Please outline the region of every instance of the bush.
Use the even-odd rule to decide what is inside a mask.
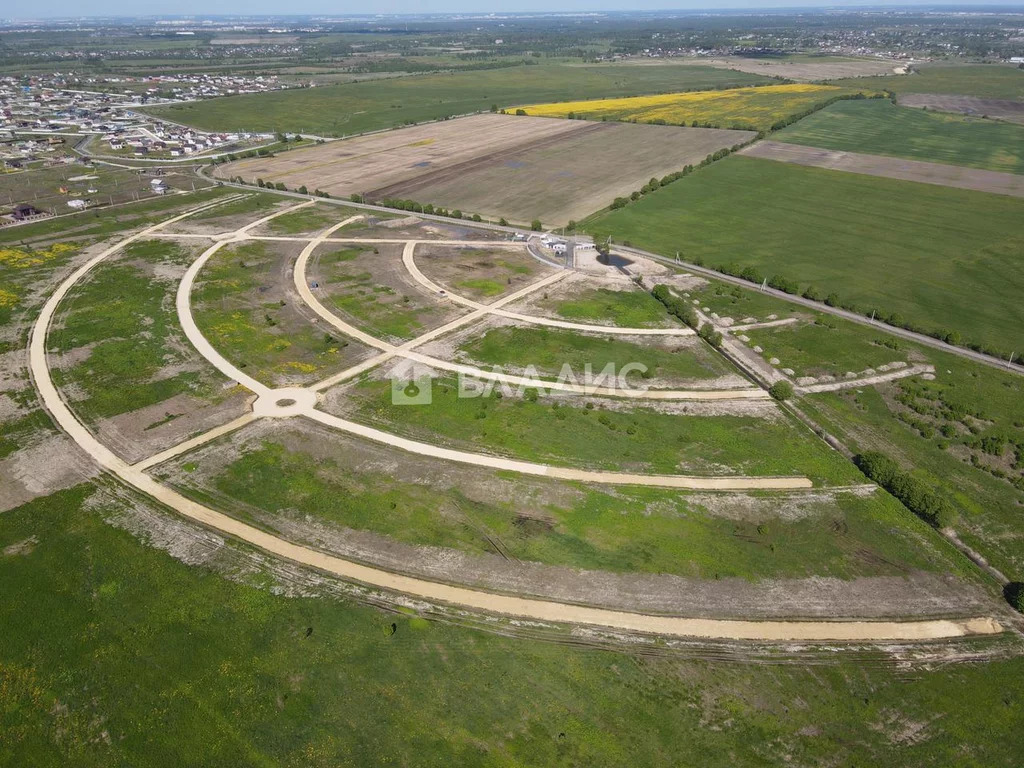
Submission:
[[[879,452],[868,452],[854,457],[855,463],[867,477],[883,487],[904,504],[912,512],[934,527],[941,529],[951,526],[955,522],[956,512],[950,503],[921,480],[899,469],[895,461]]]
[[[1024,613],[1024,582],[1013,581],[1004,586],[1004,596],[1008,603],[1017,611]]]
[[[723,338],[721,333],[715,330],[709,322],[701,325],[698,331],[698,335],[714,348],[720,348],[722,344]]]
[[[542,223],[539,219],[534,219],[531,223],[531,231],[542,231]]]
[[[794,389],[791,383],[786,380],[780,380],[771,385],[768,391],[772,398],[781,402],[792,398],[794,394]]]
[[[663,284],[659,284],[652,289],[651,294],[666,307],[667,311],[688,326],[696,329],[699,324],[699,320],[695,310],[691,306],[681,299],[673,295],[668,287]]]

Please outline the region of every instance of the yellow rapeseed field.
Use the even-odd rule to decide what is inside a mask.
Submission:
[[[788,84],[774,86],[738,88],[734,89],[676,93],[620,98],[528,105],[521,108],[530,116],[566,117],[570,115],[591,120],[609,120],[691,125],[695,121],[702,125],[709,123],[715,127],[766,130],[776,122],[836,96],[858,93],[857,89],[811,84]]]

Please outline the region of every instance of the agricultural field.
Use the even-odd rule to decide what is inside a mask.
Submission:
[[[531,104],[519,107],[531,116],[564,118],[572,116],[589,121],[622,121],[679,125],[697,124],[712,127],[759,131],[769,129],[776,123],[836,97],[856,95],[857,90],[829,85],[792,84],[685,93],[674,93],[646,96],[571,101],[543,104]]]
[[[848,173],[861,174],[878,177],[1016,197],[1024,197],[1024,175],[879,155],[825,149],[793,143],[762,141],[743,150],[745,156]]]
[[[898,94],[944,94],[970,96],[985,99],[1024,101],[1024,72],[1012,65],[957,64],[935,63],[915,65],[913,73],[882,78],[874,77],[837,80],[832,84],[845,87],[878,88],[892,91]]]
[[[331,143],[271,158],[252,158],[216,167],[215,174],[224,178],[240,175],[249,182],[283,183],[289,188],[320,189],[340,198],[356,194],[367,200],[401,199],[526,223],[538,218],[555,227],[590,214],[650,181],[698,162],[716,151],[751,139],[753,133],[693,128],[683,130],[654,126],[611,125],[487,114]]]
[[[894,105],[888,100],[839,101],[774,134],[773,140],[836,150],[883,155],[1018,174],[1024,173],[1024,126],[966,117],[954,116]]]
[[[741,156],[727,158],[618,210],[604,213],[587,222],[587,229],[602,239],[607,236],[668,255],[680,251],[685,259],[711,265],[751,266],[767,277],[778,274],[825,294],[835,293],[844,304],[876,310],[879,317],[899,316],[921,328],[957,331],[963,339],[1010,352],[1018,343],[1016,329],[1024,325],[1018,294],[1017,263],[1023,235],[1020,225],[1024,201],[1009,197],[819,169]]]
[[[735,56],[719,59],[698,59],[701,65],[725,68],[755,74],[804,82],[828,81],[843,78],[851,78],[899,73],[906,66],[905,62],[853,57],[796,54],[766,58],[750,58]]]
[[[239,96],[151,108],[149,113],[206,130],[244,130],[264,132],[293,131],[302,134],[345,136],[477,112],[519,104],[575,98],[591,98],[731,87],[769,82],[768,78],[738,72],[700,67],[635,68],[611,64],[578,66],[555,63],[484,71],[444,73]]]
[[[1024,122],[1024,102],[1001,99],[983,99],[975,97],[940,94],[905,94],[899,96],[897,100],[900,105],[912,108],[928,109],[942,112],[959,113],[975,117],[996,119],[1020,124]]]

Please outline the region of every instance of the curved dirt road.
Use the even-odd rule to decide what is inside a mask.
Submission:
[[[491,304],[483,304],[450,294],[448,298],[474,311],[402,345],[395,345],[377,338],[348,323],[326,308],[310,289],[306,273],[309,259],[315,250],[327,238],[318,238],[310,241],[297,258],[293,274],[294,285],[302,300],[320,317],[341,333],[392,356],[403,357],[433,368],[470,376],[477,379],[498,382],[513,386],[562,391],[575,394],[649,400],[706,401],[741,400],[770,400],[768,392],[758,387],[712,390],[659,390],[596,386],[522,376],[486,370],[429,356],[413,351],[414,347],[489,314],[532,322],[583,331],[609,330],[603,326],[591,326],[533,317],[504,311],[501,307],[563,278],[568,272],[559,272],[523,288]],[[441,289],[422,275],[411,260],[411,253],[418,241],[407,241],[403,259],[415,278],[437,296]],[[620,329],[614,332],[647,335],[693,335],[690,329]]]
[[[632,613],[489,593],[395,574],[355,563],[286,541],[191,500],[156,482],[143,471],[126,463],[95,438],[67,407],[51,378],[46,353],[47,332],[55,312],[72,287],[105,258],[131,242],[145,237],[168,223],[185,219],[194,210],[163,222],[115,244],[80,267],[62,283],[48,299],[33,326],[29,349],[30,369],[42,403],[56,421],[103,469],[190,519],[279,556],[349,580],[426,599],[504,615],[539,621],[588,624],[624,630],[679,636],[744,640],[824,642],[920,641],[1001,632],[1004,628],[992,617],[979,617],[956,620],[888,621],[751,621],[700,619]]]

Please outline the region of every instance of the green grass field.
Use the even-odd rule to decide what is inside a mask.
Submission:
[[[275,234],[289,235],[308,234],[313,234],[343,220],[350,209],[345,209],[332,205],[319,205],[279,216],[267,223],[267,228]]]
[[[645,366],[651,377],[672,380],[705,379],[734,374],[735,369],[703,342],[685,338],[666,348],[655,344],[634,343],[604,336],[590,336],[567,330],[532,327],[506,327],[487,331],[484,335],[463,345],[460,350],[476,361],[490,365],[513,366],[520,368],[533,365],[541,375],[556,377],[566,364],[582,379],[586,365],[596,374],[610,364],[617,372],[627,365],[635,363]]]
[[[725,662],[669,652],[604,652],[578,638],[561,642],[526,640],[399,612],[386,612],[345,599],[292,597],[272,593],[273,576],[226,548],[202,565],[187,565],[102,521],[122,506],[81,486],[0,515],[0,578],[6,589],[0,612],[0,729],[4,734],[3,762],[15,765],[54,766],[306,765],[314,768],[343,765],[657,765],[818,764],[841,757],[852,763],[1015,765],[1018,761],[1024,697],[1024,659],[897,671],[889,652],[860,651],[854,658],[836,654],[819,666]],[[900,735],[917,722],[910,742]]]
[[[216,505],[250,521],[253,509],[263,511],[262,524],[273,526],[277,515],[302,515],[348,529],[374,531],[408,544],[452,548],[475,554],[494,553],[497,541],[504,555],[532,562],[614,572],[667,573],[696,578],[805,578],[823,574],[844,579],[876,575],[899,575],[911,570],[954,572],[973,580],[953,552],[890,496],[881,492],[867,497],[847,492],[799,503],[802,513],[798,518],[719,515],[704,509],[706,501],[673,491],[636,487],[604,490],[551,481],[504,477],[486,501],[473,482],[460,483],[405,480],[391,471],[361,471],[347,465],[343,451],[336,459],[295,449],[311,439],[300,432],[279,443],[271,437],[208,478],[201,468],[174,481],[181,491],[198,499],[214,498]]]
[[[897,313],[920,328],[958,330],[966,340],[1009,351],[1019,346],[1019,328],[1024,327],[1024,304],[1019,300],[1022,283],[1019,266],[1024,242],[1024,201],[1008,197],[806,167],[740,156],[729,157],[642,198],[620,210],[602,213],[585,223],[590,232],[668,255],[679,251],[684,259],[712,266],[753,266],[766,276],[779,275],[826,293],[836,292],[842,300],[885,318]]]
[[[778,367],[792,369],[796,377],[828,375],[841,378],[847,371],[856,373],[896,361],[906,361],[908,345],[882,332],[876,333],[826,315],[816,315],[808,320],[792,325],[743,331],[750,340],[749,345],[762,347],[766,359],[777,358],[781,361]]]
[[[765,358],[776,356],[799,375],[851,370],[899,359],[928,362],[936,366],[935,382],[916,377],[878,386],[802,397],[800,408],[854,451],[878,450],[890,455],[953,502],[961,514],[954,528],[963,539],[1014,580],[1024,576],[1024,535],[1021,524],[1024,506],[1024,454],[1017,446],[1024,446],[1024,382],[1019,375],[990,368],[836,318],[801,311],[828,325],[799,324],[747,332],[753,344],[762,345]],[[762,318],[773,313],[782,317],[793,305],[754,290],[711,283],[699,295],[703,304],[718,299],[718,311],[730,314],[729,301]]]
[[[945,114],[893,105],[889,100],[840,101],[772,135],[772,139],[829,149],[891,156],[1013,173],[1024,173],[1024,126]]]
[[[622,327],[661,327],[666,325],[666,316],[663,306],[646,291],[640,290],[619,291],[602,288],[585,290],[569,299],[560,299],[556,297],[542,301],[541,305],[553,310],[561,317],[572,321],[604,323]]]
[[[922,93],[964,95],[982,98],[1024,101],[1024,72],[1011,65],[922,64],[917,66],[918,71],[914,74],[844,79],[833,81],[835,85],[854,87],[876,87],[900,93]]]
[[[351,135],[413,122],[420,122],[515,104],[582,98],[608,97],[770,83],[768,77],[703,67],[630,67],[611,65],[578,65],[546,64],[494,70],[436,74],[222,98],[152,109],[151,113],[209,130],[288,131],[321,135]]]
[[[396,340],[407,340],[419,334],[428,322],[433,322],[440,316],[439,307],[418,293],[401,294],[393,287],[375,278],[374,271],[386,267],[387,257],[373,253],[379,249],[367,247],[343,247],[317,255],[315,273],[321,278],[319,290],[327,303],[339,311],[354,325],[378,338],[389,337]]]
[[[365,379],[349,391],[348,397],[356,407],[358,419],[428,442],[451,445],[470,451],[485,450],[526,460],[602,469],[673,474],[809,476],[818,483],[846,485],[863,481],[856,469],[807,430],[783,417],[764,419],[751,416],[666,415],[652,408],[639,406],[620,411],[603,408],[599,397],[588,408],[564,403],[557,398],[542,398],[535,402],[515,397],[501,397],[498,391],[476,397],[460,397],[455,381],[439,378],[433,385],[433,401],[429,406],[413,407],[392,404],[390,382]]]
[[[92,345],[84,359],[70,367],[53,370],[54,380],[68,391],[76,413],[87,423],[145,407],[182,393],[211,397],[226,380],[187,346],[173,307],[177,280],[159,279],[153,273],[163,267],[183,269],[196,255],[168,241],[138,241],[129,245],[118,262],[98,266],[85,282],[80,283],[61,307],[63,325],[49,333],[50,350],[62,353]]]
[[[279,267],[283,255],[265,242],[253,241],[244,244],[222,248],[207,263],[198,278],[192,294],[192,303],[195,320],[202,333],[227,359],[254,378],[270,386],[307,382],[342,363],[349,342],[318,330],[277,294],[270,292],[271,287],[282,292]]]
[[[928,351],[937,368],[936,382],[908,379],[878,390],[870,388],[843,393],[814,395],[802,402],[816,420],[857,450],[882,450],[938,489],[961,511],[956,528],[961,537],[1014,580],[1024,575],[1024,460],[1024,402],[1020,377],[981,366],[943,353]]]

